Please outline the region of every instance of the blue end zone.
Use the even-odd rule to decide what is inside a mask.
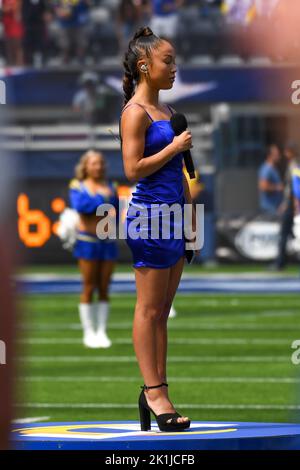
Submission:
[[[140,431],[140,425],[138,421],[100,421],[98,422],[63,422],[55,423],[15,424],[12,431],[12,445],[14,449],[23,450],[144,450],[277,450],[300,450],[300,424],[235,422],[193,422],[190,429],[182,432],[172,433],[162,433],[153,421],[151,431],[144,432]]]

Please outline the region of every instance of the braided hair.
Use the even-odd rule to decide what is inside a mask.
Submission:
[[[124,98],[123,107],[127,103],[134,94],[135,86],[139,81],[140,77],[137,66],[137,61],[143,57],[144,52],[148,58],[151,59],[151,52],[153,48],[157,48],[163,39],[155,35],[149,27],[140,27],[132,38],[129,43],[127,52],[125,54],[123,64],[124,68],[123,85]]]

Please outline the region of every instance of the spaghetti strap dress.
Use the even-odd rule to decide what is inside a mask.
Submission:
[[[150,175],[139,179],[133,192],[126,214],[124,232],[126,236],[126,242],[132,252],[133,262],[133,267],[167,268],[175,264],[185,253],[184,228],[184,215],[183,210],[185,202],[183,184],[183,154],[181,151],[159,169]],[[143,158],[156,154],[173,141],[175,134],[169,120],[160,120],[154,121],[145,109],[151,122],[145,133],[145,144]],[[137,103],[132,103],[122,109],[122,113],[128,106],[135,104],[144,107]],[[119,125],[120,140],[122,145],[120,127],[121,115]],[[172,109],[168,106],[169,110],[173,114]]]

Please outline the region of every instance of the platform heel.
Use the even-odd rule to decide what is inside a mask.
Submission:
[[[138,403],[139,407],[140,419],[141,431],[146,431],[151,430],[151,418],[150,411],[154,414],[156,421],[160,431],[167,432],[173,432],[182,431],[190,427],[190,420],[183,422],[177,422],[177,418],[182,416],[178,413],[164,413],[157,416],[152,409],[148,405],[144,391],[149,389],[162,387],[163,385],[167,385],[166,383],[162,383],[154,386],[147,386],[145,385],[141,386],[142,390],[140,394]]]
[[[146,431],[151,430],[151,420],[150,411],[146,408],[143,405],[139,399],[139,409],[140,421],[141,431]]]

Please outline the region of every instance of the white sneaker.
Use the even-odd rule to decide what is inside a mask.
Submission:
[[[172,304],[170,311],[169,316],[171,318],[172,318],[176,317],[177,313]]]
[[[103,330],[102,332],[101,330],[96,333],[96,341],[97,347],[103,348],[107,348],[111,346],[112,344],[111,340],[107,337],[107,335]]]
[[[87,332],[89,333],[84,333],[83,340],[84,347],[85,346],[89,348],[98,348],[98,342],[96,334],[92,332]]]

